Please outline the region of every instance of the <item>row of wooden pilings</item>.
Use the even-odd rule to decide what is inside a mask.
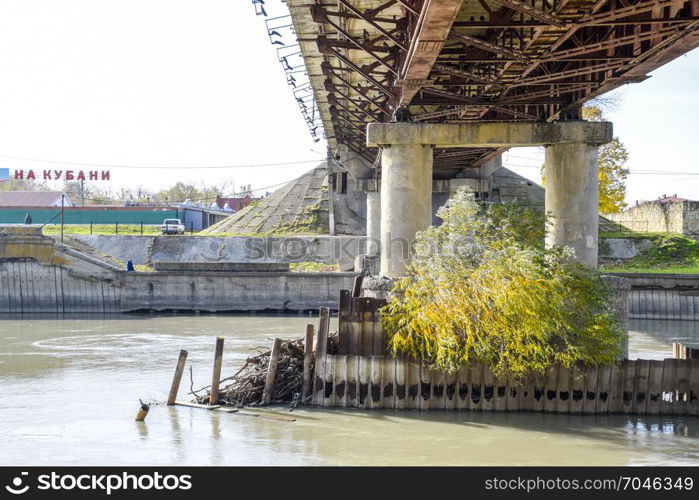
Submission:
[[[315,350],[314,380],[311,403],[316,406],[374,409],[386,408],[393,409],[496,411],[533,411],[559,413],[599,414],[618,413],[641,414],[699,415],[699,362],[698,349],[678,344],[673,347],[674,357],[662,360],[623,360],[616,364],[605,366],[578,366],[571,368],[556,365],[544,375],[524,383],[517,383],[495,376],[488,366],[477,364],[468,365],[453,373],[430,370],[422,360],[386,356],[386,339],[381,327],[379,309],[386,303],[377,299],[355,296],[356,291],[341,291],[338,335],[328,339],[324,330],[316,343],[322,346]]]
[[[381,327],[379,309],[386,303],[382,300],[358,296],[358,287],[352,291],[341,291],[338,335],[330,335],[330,310],[321,307],[317,332],[313,324],[307,325],[304,342],[302,401],[316,406],[373,409],[394,409],[496,411],[534,411],[558,413],[615,413],[689,415],[699,415],[699,362],[697,349],[679,344],[673,344],[674,358],[659,360],[624,360],[614,365],[600,366],[554,367],[545,375],[524,383],[517,383],[496,377],[488,366],[476,364],[461,367],[456,373],[446,373],[432,370],[420,360],[386,356],[386,339]],[[273,390],[281,340],[274,339],[261,404],[269,404]],[[209,406],[216,405],[220,381],[223,338],[217,338]],[[181,404],[176,399],[188,352],[180,353],[167,404]]]

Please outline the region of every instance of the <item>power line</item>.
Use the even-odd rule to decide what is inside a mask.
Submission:
[[[292,162],[265,163],[255,164],[223,165],[209,165],[171,166],[139,165],[108,164],[61,161],[4,155],[0,155],[1,158],[42,163],[85,167],[108,168],[155,169],[167,169],[171,170],[180,169],[218,169],[249,168],[279,166],[290,166],[302,164],[322,162],[325,158]]]
[[[637,170],[629,170],[629,174],[638,175],[649,175],[672,176],[699,176],[699,172],[668,171],[654,170]],[[502,165],[507,167],[522,168],[531,168],[540,169],[541,166],[515,164],[507,163]]]
[[[200,198],[200,201],[216,200],[218,198],[232,198],[247,194],[265,190],[285,185],[297,179],[296,178],[283,182],[263,187],[238,192],[227,195],[219,195],[210,197]],[[101,202],[107,204],[130,203],[144,203],[136,201],[133,199],[121,199],[105,196],[106,199],[102,198],[91,198],[85,197],[85,201],[92,201]],[[165,206],[170,204],[178,203],[174,201],[151,201],[149,205],[156,206]]]

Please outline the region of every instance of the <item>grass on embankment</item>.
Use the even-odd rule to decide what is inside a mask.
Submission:
[[[646,273],[669,274],[699,274],[699,265],[695,266],[677,266],[661,268],[628,267],[621,265],[611,265],[609,266],[602,266],[600,270],[606,273]]]
[[[648,235],[644,236],[652,241],[652,246],[640,252],[637,256],[622,263],[612,263],[601,266],[601,270],[606,272],[625,273],[650,273],[673,274],[699,274],[699,242],[681,235],[663,234]]]
[[[336,264],[328,264],[316,262],[300,262],[298,263],[291,263],[289,266],[291,272],[340,272],[340,267]]]
[[[101,225],[93,224],[91,233],[89,224],[67,225],[64,225],[64,234],[76,234],[87,235],[85,234],[113,235],[117,234],[115,224]],[[118,231],[118,235],[141,235],[141,228],[140,224],[119,224]],[[61,226],[59,225],[45,225],[42,230],[44,234],[61,234]],[[143,235],[160,235],[161,231],[159,226],[149,226],[143,225]]]

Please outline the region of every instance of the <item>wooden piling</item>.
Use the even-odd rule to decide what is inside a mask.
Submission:
[[[169,394],[167,402],[167,405],[174,405],[178,393],[181,380],[184,370],[188,353],[186,350],[181,350],[179,356]]]
[[[351,294],[352,297],[360,297],[361,295],[361,289],[363,281],[363,275],[357,275],[354,280],[352,289]]]
[[[350,326],[351,299],[349,290],[340,290],[338,325],[339,339],[338,354],[345,355],[350,353],[350,334],[349,330]]]
[[[311,394],[312,378],[311,366],[313,361],[313,352],[314,326],[311,324],[307,324],[306,329],[304,345],[304,354],[303,377],[302,393],[303,401],[306,401]]]
[[[140,402],[141,404],[139,410],[135,419],[137,421],[145,421],[145,419],[149,411],[149,405],[142,402]]]
[[[216,339],[214,363],[209,401],[209,405],[216,405],[218,402],[219,389],[221,372],[224,340],[223,336]]]
[[[261,404],[269,404],[272,398],[277,368],[281,352],[281,339],[275,338],[271,353],[262,397]]]
[[[329,330],[330,312],[329,308],[321,306],[319,316],[319,322],[318,335],[316,341],[316,361],[327,354],[327,346]]]
[[[699,361],[690,359],[642,360],[626,360],[614,365],[586,366],[581,365],[569,368],[554,364],[545,376],[536,376],[522,383],[494,376],[489,366],[475,363],[462,366],[458,373],[451,374],[430,370],[424,361],[375,356],[334,355],[326,354],[316,366],[313,404],[320,406],[375,409],[382,408],[479,410],[490,411],[515,411],[519,410],[565,414],[607,414],[614,413],[662,415],[696,415],[699,411]]]
[[[699,359],[699,348],[690,346],[677,342],[673,342],[673,358],[680,359]]]

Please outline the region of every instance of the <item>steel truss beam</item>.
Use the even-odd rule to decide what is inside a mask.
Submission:
[[[544,11],[530,5],[520,0],[493,0],[496,2],[508,8],[540,20],[548,24],[560,27],[564,27],[565,23],[561,18],[553,14]]]

